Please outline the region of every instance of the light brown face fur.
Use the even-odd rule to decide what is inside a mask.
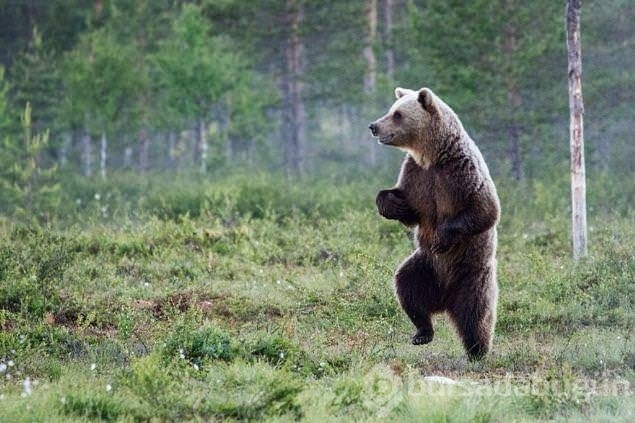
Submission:
[[[455,115],[429,88],[423,88],[418,91],[401,88],[395,88],[395,95],[397,99],[386,115],[371,123],[370,128],[374,136],[378,137],[379,143],[396,147],[408,152],[421,164],[429,164],[434,161],[434,156],[438,148],[438,140],[443,139],[444,132],[451,127],[448,123],[455,120]]]

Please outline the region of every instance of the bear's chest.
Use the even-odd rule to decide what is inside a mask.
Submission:
[[[401,185],[407,187],[404,191],[409,204],[416,209],[421,219],[421,224],[431,225],[435,225],[439,222],[454,214],[458,206],[453,186],[453,181],[448,178],[447,175],[441,174],[432,170],[423,169],[419,167],[414,171],[407,174]]]
[[[453,187],[453,181],[446,175],[432,169],[424,169],[419,167],[413,172],[408,174],[408,180],[403,181],[409,189],[405,190],[406,197],[410,205],[417,210],[419,221],[416,230],[419,243],[429,248],[435,240],[439,225],[448,218],[456,214],[459,207]]]

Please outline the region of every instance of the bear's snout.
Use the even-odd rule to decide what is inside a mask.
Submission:
[[[378,127],[376,123],[374,122],[369,125],[369,128],[373,136],[377,136],[378,134]]]

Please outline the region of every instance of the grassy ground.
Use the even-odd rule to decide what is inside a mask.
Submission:
[[[255,181],[239,177],[210,182],[116,180],[100,187],[67,184],[70,194],[59,211],[44,211],[50,224],[23,223],[0,217],[0,326],[0,421],[260,420],[359,421],[384,417],[406,421],[501,421],[554,420],[633,421],[635,417],[635,256],[635,229],[632,196],[599,184],[590,199],[590,257],[575,266],[570,260],[566,184],[528,184],[522,187],[498,182],[504,210],[499,233],[499,317],[492,354],[479,363],[468,363],[455,333],[442,315],[435,318],[436,340],[423,348],[408,344],[413,328],[395,301],[391,285],[393,270],[413,249],[405,229],[376,215],[373,193],[391,183],[377,178],[359,182],[309,181],[293,185],[264,174]]]

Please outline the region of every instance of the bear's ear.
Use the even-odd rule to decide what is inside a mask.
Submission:
[[[426,111],[432,114],[436,112],[436,108],[434,104],[433,94],[431,90],[427,88],[421,88],[418,93],[418,101]]]
[[[395,95],[396,99],[398,99],[410,93],[413,93],[414,91],[408,89],[400,88],[402,87],[397,87],[395,90]]]

